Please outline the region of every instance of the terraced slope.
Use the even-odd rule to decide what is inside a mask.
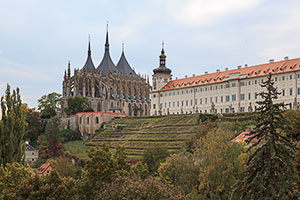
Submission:
[[[113,150],[118,145],[124,146],[129,159],[140,159],[145,149],[155,145],[163,145],[167,147],[170,152],[175,152],[182,148],[187,140],[195,134],[199,128],[198,121],[198,115],[170,115],[172,116],[150,117],[141,117],[131,118],[115,119],[109,124],[105,125],[104,129],[86,145],[91,146],[101,145],[105,143],[109,145]]]

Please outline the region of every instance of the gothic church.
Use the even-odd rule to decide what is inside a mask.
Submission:
[[[70,62],[69,62],[67,71],[65,71],[64,80],[62,86],[63,93],[62,115],[67,116],[63,109],[67,108],[67,99],[76,96],[82,96],[87,97],[91,107],[96,112],[118,112],[125,113],[129,116],[136,116],[149,115],[150,109],[150,95],[149,97],[150,89],[149,78],[136,74],[129,64],[125,56],[124,47],[122,50],[122,54],[116,66],[110,57],[109,47],[108,30],[106,34],[105,50],[103,58],[98,67],[96,68],[92,60],[91,53],[91,46],[89,40],[87,58],[85,63],[81,69],[74,69],[73,75],[71,75],[71,71]]]

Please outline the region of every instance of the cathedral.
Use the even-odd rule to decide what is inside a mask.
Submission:
[[[129,116],[136,116],[149,115],[150,111],[150,91],[151,87],[149,83],[149,78],[137,74],[130,66],[125,56],[124,49],[122,47],[122,53],[116,66],[110,57],[108,32],[107,30],[106,35],[105,49],[103,58],[98,67],[96,68],[92,60],[91,53],[91,46],[89,40],[87,58],[85,63],[81,69],[74,69],[73,75],[71,75],[71,70],[70,61],[68,64],[68,68],[65,72],[64,78],[62,86],[63,94],[62,112],[62,116],[67,116],[63,109],[67,108],[67,99],[76,96],[82,96],[87,97],[91,107],[96,112],[112,112],[125,113]]]

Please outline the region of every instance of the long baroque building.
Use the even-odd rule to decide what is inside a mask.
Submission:
[[[160,57],[160,66],[154,69],[152,79],[153,89],[151,92],[151,115],[183,114],[184,113],[221,113],[250,112],[254,111],[258,106],[255,102],[261,99],[258,94],[264,89],[260,85],[266,78],[269,73],[273,74],[275,85],[281,93],[275,102],[283,102],[287,105],[286,108],[291,109],[298,109],[300,102],[300,58],[294,59],[290,59],[286,57],[281,61],[276,62],[272,59],[269,63],[253,66],[238,66],[237,69],[228,70],[228,68],[223,71],[217,70],[213,73],[204,72],[206,74],[172,80],[171,70],[166,67],[166,58],[164,49],[163,48]]]
[[[125,113],[130,116],[150,115],[150,88],[149,79],[145,76],[137,75],[135,71],[130,66],[125,56],[124,49],[122,47],[122,54],[116,66],[110,57],[109,47],[108,30],[106,34],[105,50],[103,58],[98,67],[96,68],[92,60],[91,53],[91,46],[89,40],[87,58],[84,66],[80,69],[74,69],[74,74],[71,76],[71,67],[69,62],[67,71],[65,73],[62,87],[63,93],[62,116],[67,116],[63,109],[67,108],[67,99],[76,96],[82,96],[87,97],[92,109],[97,112],[103,111],[104,112],[109,112],[107,111]]]

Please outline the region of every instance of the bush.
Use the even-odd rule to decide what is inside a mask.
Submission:
[[[69,141],[73,141],[82,139],[81,138],[81,134],[78,130],[74,131],[67,129],[63,129],[65,130],[61,130],[60,133],[61,138],[64,143],[68,142]]]

